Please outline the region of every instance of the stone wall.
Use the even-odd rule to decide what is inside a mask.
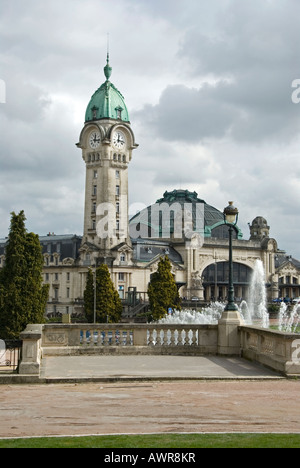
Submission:
[[[300,334],[290,334],[282,332],[252,327],[246,327],[244,326],[239,328],[240,334],[241,350],[242,356],[248,359],[262,364],[286,375],[300,375],[300,353],[296,351],[300,346]]]

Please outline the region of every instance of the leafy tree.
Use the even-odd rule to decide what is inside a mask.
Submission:
[[[167,314],[168,308],[176,309],[180,309],[180,299],[175,280],[171,272],[171,262],[167,256],[159,261],[157,272],[153,274],[148,288],[148,293],[153,320],[159,320]]]
[[[107,265],[101,265],[96,271],[96,321],[99,323],[104,323],[108,321],[110,323],[116,323],[120,321],[122,312],[122,304],[118,293],[115,288],[110,276],[109,270]],[[94,318],[94,279],[92,270],[89,270],[88,275],[85,292],[84,293],[85,311],[88,322],[93,322]]]
[[[45,310],[49,292],[49,285],[43,285],[42,274],[43,265],[44,261],[41,247],[38,236],[32,233],[28,233],[25,226],[26,217],[23,210],[18,215],[13,212],[11,215],[11,223],[8,241],[6,245],[6,254],[5,265],[0,274],[0,333],[2,338],[18,338],[20,333],[24,330],[29,323],[43,323]]]

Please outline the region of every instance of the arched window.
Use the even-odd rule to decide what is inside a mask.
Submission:
[[[207,283],[214,284],[215,282],[219,283],[228,284],[229,278],[229,262],[220,262],[209,265],[204,271],[203,274],[203,283]],[[233,262],[233,282],[237,284],[249,284],[251,280],[251,276],[252,272],[251,268],[243,264]]]
[[[219,300],[223,301],[227,300],[228,294],[229,272],[229,262],[220,262],[209,265],[204,271],[202,276],[203,286],[205,290],[204,296],[207,301],[212,300]],[[245,265],[234,262],[233,265],[233,279],[235,294],[235,300],[240,301],[243,299],[247,300],[249,297],[249,289],[252,273],[252,269]]]
[[[121,253],[120,256],[120,262],[126,262],[126,254],[125,253]]]

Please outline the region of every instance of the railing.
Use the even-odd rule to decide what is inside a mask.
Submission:
[[[199,346],[199,327],[195,326],[187,325],[189,326],[181,325],[173,327],[167,326],[155,326],[152,328],[147,330],[147,342],[148,346]]]
[[[95,351],[110,347],[125,348],[141,347],[148,348],[150,353],[154,348],[157,352],[172,348],[176,354],[176,349],[180,351],[183,347],[186,352],[201,354],[202,353],[212,354],[217,352],[218,329],[217,325],[188,325],[178,324],[174,325],[144,324],[73,324],[69,325],[49,324],[43,327],[42,349],[44,353],[53,354],[59,349],[59,354],[63,354],[65,349],[67,353],[71,353],[70,348],[77,348],[78,353],[91,350]]]
[[[164,326],[165,327],[154,325],[156,326],[146,326],[147,332],[146,346],[198,346],[199,342],[199,328],[194,326],[185,326],[181,325],[176,327]],[[80,330],[80,345],[87,346],[134,346],[134,331],[129,329],[118,330],[119,327],[106,327],[105,329],[101,328],[97,330]]]
[[[6,340],[2,342],[6,345],[3,347],[1,347],[0,354],[0,371],[11,372],[16,371],[19,365],[20,360],[21,356],[22,345],[22,341],[16,340]]]
[[[80,345],[85,346],[133,346],[133,332],[129,330],[104,330],[100,328],[99,330],[80,330]]]

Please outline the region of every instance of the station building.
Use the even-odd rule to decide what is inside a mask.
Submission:
[[[44,282],[50,284],[50,293],[46,312],[49,317],[67,313],[79,317],[83,312],[83,298],[88,269],[94,269],[104,262],[108,265],[114,284],[125,304],[134,297],[134,306],[147,302],[147,288],[152,275],[156,270],[161,257],[167,255],[171,261],[173,274],[181,296],[189,301],[209,302],[213,300],[227,300],[229,235],[222,211],[210,205],[201,197],[206,195],[186,190],[165,191],[161,198],[128,220],[128,172],[133,156],[138,157],[137,145],[124,97],[110,80],[112,72],[108,57],[104,69],[105,81],[92,96],[87,107],[84,124],[77,145],[81,153],[86,174],[84,220],[83,235],[56,235],[52,233],[40,237],[44,258]],[[270,236],[270,227],[264,217],[256,216],[250,226],[250,233],[242,233],[238,225],[234,229],[233,252],[233,274],[236,300],[247,299],[252,272],[258,259],[263,262],[269,301],[283,297],[295,298],[300,296],[300,262],[279,248],[275,239]],[[5,263],[5,238],[0,243],[0,267]]]

